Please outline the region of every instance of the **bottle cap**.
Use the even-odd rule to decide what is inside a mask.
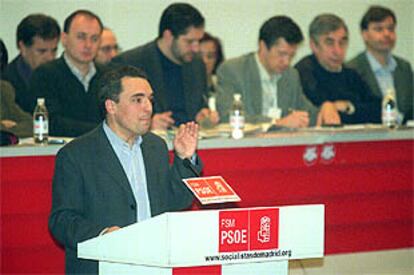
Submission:
[[[232,96],[234,96],[234,100],[239,101],[241,100],[241,94],[237,93]]]
[[[37,104],[40,105],[44,105],[45,101],[45,99],[43,98],[37,98]]]

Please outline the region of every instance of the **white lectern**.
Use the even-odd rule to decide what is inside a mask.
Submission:
[[[78,245],[78,257],[99,261],[99,274],[104,275],[116,274],[121,275],[127,274],[144,275],[186,275],[191,274],[216,275],[220,274],[227,275],[263,275],[288,274],[288,260],[323,257],[324,249],[324,205],[305,205],[301,206],[269,207],[195,211],[171,213],[166,213],[145,221],[128,226],[114,232],[88,240]]]

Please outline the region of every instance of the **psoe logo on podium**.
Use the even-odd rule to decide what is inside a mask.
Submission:
[[[243,251],[278,249],[279,231],[279,208],[264,208],[262,209],[240,210],[225,210],[219,212],[219,252],[232,252]]]

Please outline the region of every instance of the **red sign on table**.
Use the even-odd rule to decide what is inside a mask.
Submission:
[[[187,186],[194,194],[201,203],[202,204],[207,204],[229,202],[237,202],[241,200],[240,198],[228,184],[221,176],[215,176],[213,177],[202,177],[185,179],[183,180]]]

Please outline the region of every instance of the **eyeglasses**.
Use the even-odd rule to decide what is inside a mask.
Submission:
[[[115,46],[109,45],[105,46],[100,48],[99,50],[105,53],[110,53],[112,51],[117,51],[115,52],[121,51],[121,49],[118,45],[118,44],[113,45]]]

